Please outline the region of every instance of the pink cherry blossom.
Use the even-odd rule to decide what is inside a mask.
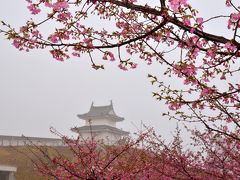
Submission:
[[[191,26],[191,22],[190,22],[189,18],[185,17],[183,19],[183,23],[188,26]]]
[[[196,17],[196,22],[198,25],[196,26],[202,30],[203,28],[203,18],[198,17],[197,19]]]
[[[133,69],[137,68],[137,64],[136,63],[132,63],[131,66],[132,70]]]
[[[177,102],[173,102],[169,103],[168,107],[170,110],[175,111],[181,108],[181,104]]]
[[[207,56],[211,57],[213,60],[216,56],[216,55],[212,49],[208,49],[207,52]]]
[[[196,21],[199,25],[203,23],[203,18],[196,18]]]
[[[50,2],[46,2],[43,4],[47,7],[52,8],[53,7],[51,3]]]
[[[64,13],[59,13],[58,16],[57,16],[60,21],[65,21],[69,19],[70,19],[71,15],[71,13],[69,12],[62,12]]]
[[[127,71],[128,70],[126,66],[125,66],[121,63],[117,66],[122,70]]]
[[[55,3],[54,2],[52,6],[55,11],[59,11],[63,9],[67,9],[69,6],[67,1],[59,1]]]
[[[226,3],[225,3],[227,7],[231,7],[231,3],[229,2],[232,0],[226,0]]]
[[[59,41],[59,37],[55,34],[49,36],[49,40],[53,43],[57,43]]]
[[[224,46],[229,52],[233,52],[238,48],[230,42],[227,42]]]
[[[39,13],[41,11],[38,7],[37,5],[31,4],[28,6],[27,7],[31,12],[31,13],[35,15]]]
[[[204,88],[201,92],[200,98],[201,97],[202,97],[210,95],[210,94],[214,91],[209,88]]]
[[[194,34],[192,33],[194,33],[196,29],[195,28],[191,28],[190,33]]]
[[[179,7],[182,5],[187,6],[188,5],[187,0],[168,0],[170,4],[171,9],[176,12],[178,12]]]
[[[17,38],[16,38],[13,40],[13,44],[16,48],[20,48],[22,44],[21,39]]]
[[[107,53],[110,58],[110,61],[115,61],[115,58],[113,53],[111,52],[109,52]]]

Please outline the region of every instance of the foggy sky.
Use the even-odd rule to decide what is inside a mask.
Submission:
[[[126,120],[116,126],[130,132],[136,132],[140,126],[141,121],[148,126],[153,126],[158,133],[162,134],[166,137],[170,136],[176,125],[174,121],[170,122],[160,115],[167,110],[166,105],[158,102],[153,98],[151,92],[155,90],[147,78],[147,74],[151,73],[155,75],[160,75],[159,66],[155,63],[151,66],[146,65],[144,62],[140,62],[137,69],[126,72],[121,71],[117,66],[117,62],[113,63],[107,63],[104,70],[97,71],[91,68],[91,64],[88,59],[83,58],[72,58],[63,62],[59,62],[53,59],[47,50],[36,50],[29,52],[20,52],[12,46],[10,41],[7,41],[3,35],[0,35],[0,118],[0,135],[19,135],[47,137],[55,137],[49,131],[50,126],[55,127],[59,132],[69,135],[73,134],[69,129],[75,126],[79,126],[83,125],[83,121],[77,118],[76,114],[86,113],[89,109],[93,100],[95,105],[108,105],[112,99],[115,111],[118,115],[124,117]],[[13,0],[11,1],[4,1],[0,7],[0,20],[3,20],[17,27],[24,24],[25,21],[29,19],[30,15],[26,7],[27,3],[23,0]],[[209,17],[213,14],[218,15],[225,13],[224,0],[217,0],[209,1],[203,0],[199,2],[192,0],[193,3],[200,8],[200,14]],[[218,29],[223,26],[219,22],[207,29],[211,32],[226,33]],[[215,7],[211,11],[206,10],[206,3],[208,7]]]

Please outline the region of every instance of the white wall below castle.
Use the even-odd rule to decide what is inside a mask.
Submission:
[[[89,132],[84,132],[86,133],[81,133],[80,136],[81,136],[80,141],[83,140],[91,140],[92,138],[92,136],[95,141],[102,141],[106,144],[109,144],[110,145],[115,143],[120,140],[122,136],[120,135],[115,134],[108,132],[100,132],[96,133],[92,132],[92,134]]]
[[[91,120],[89,124],[89,121],[86,121],[85,124],[86,126],[95,125],[108,125],[114,127],[116,127],[116,122],[111,120],[105,119],[99,119],[95,120]]]

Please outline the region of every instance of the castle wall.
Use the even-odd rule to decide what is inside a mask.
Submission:
[[[83,140],[91,140],[92,136],[93,138],[93,139],[97,141],[101,141],[105,144],[111,145],[115,143],[122,138],[122,136],[117,134],[111,133],[107,131],[104,131],[100,132],[91,132],[93,133],[87,132],[83,132],[79,134],[81,138],[80,137],[80,141]]]
[[[85,124],[87,126],[93,125],[91,126],[96,125],[108,125],[114,127],[116,127],[116,122],[112,121],[114,120],[102,119],[98,119],[94,120],[91,120],[89,124],[89,121],[86,121]]]
[[[30,144],[38,145],[55,146],[65,146],[61,139],[46,138],[32,137],[26,137],[28,138],[21,136],[0,136],[0,146],[23,146],[27,144],[32,145]]]

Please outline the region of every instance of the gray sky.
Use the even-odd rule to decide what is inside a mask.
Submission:
[[[60,132],[64,134],[71,135],[69,128],[82,125],[84,123],[75,116],[80,113],[84,113],[88,111],[93,100],[96,105],[108,105],[112,99],[117,114],[125,118],[124,122],[118,124],[118,127],[122,128],[127,131],[134,132],[138,131],[135,125],[139,128],[141,120],[147,125],[155,127],[156,131],[160,133],[165,137],[169,137],[171,133],[175,128],[176,122],[171,122],[165,119],[161,116],[162,112],[166,111],[166,107],[164,103],[159,103],[153,98],[151,93],[154,89],[147,78],[147,74],[151,72],[156,75],[160,74],[158,65],[149,66],[144,63],[140,63],[138,68],[129,72],[123,72],[117,67],[117,63],[107,63],[105,71],[95,71],[88,60],[84,58],[72,58],[64,62],[58,62],[52,59],[48,51],[39,51],[35,50],[28,53],[24,52],[20,52],[12,46],[10,42],[6,40],[0,34],[0,47],[1,51],[0,66],[0,135],[19,135],[23,134],[29,136],[54,137],[49,131],[49,127],[53,126]],[[30,17],[27,9],[25,0],[4,1],[0,7],[0,20],[3,20],[17,27],[25,22]],[[210,1],[202,0],[201,2],[192,0],[193,3],[200,7],[200,13],[208,17],[213,13],[217,15],[225,13],[224,6],[224,0],[216,0]],[[222,24],[218,23],[207,30],[214,32]],[[216,7],[210,11],[206,9],[206,2],[209,7]],[[221,34],[225,31],[217,31]]]

